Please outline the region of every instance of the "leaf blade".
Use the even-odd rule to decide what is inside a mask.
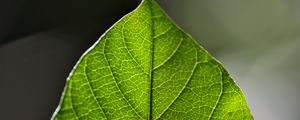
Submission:
[[[151,0],[144,0],[137,9],[125,16],[108,30],[89,51],[84,54],[70,75],[68,79],[64,94],[57,112],[52,119],[252,119],[243,94],[219,62],[217,61],[193,39],[179,28],[162,10],[156,2]]]

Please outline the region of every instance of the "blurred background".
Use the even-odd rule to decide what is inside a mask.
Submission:
[[[198,40],[200,44],[210,52],[214,56],[223,63],[232,76],[243,90],[246,96],[248,104],[255,119],[258,120],[300,120],[300,37],[300,0],[172,0],[172,2],[165,0],[159,0],[165,9],[180,26]]]
[[[174,21],[187,32],[191,34],[195,39],[224,65],[245,93],[251,112],[256,120],[300,120],[300,74],[300,34],[300,0],[250,0],[246,1],[236,0],[157,0]],[[100,35],[125,14],[133,10],[139,4],[139,0],[112,0],[108,1],[98,0],[42,0],[0,0],[0,112],[1,120],[38,120],[49,119],[57,105],[65,83],[65,79],[83,52],[97,40]]]

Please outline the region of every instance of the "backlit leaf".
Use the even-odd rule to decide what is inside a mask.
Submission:
[[[137,9],[125,16],[108,30],[80,59],[68,78],[64,93],[59,106],[52,118],[56,120],[70,120],[74,119],[79,120],[92,119],[96,120],[107,119],[154,119],[182,119],[180,120],[195,119],[205,120],[214,119],[232,119],[236,120],[249,119],[253,119],[248,108],[243,94],[240,89],[235,83],[219,62],[217,61],[193,39],[174,24],[154,0],[144,0]]]

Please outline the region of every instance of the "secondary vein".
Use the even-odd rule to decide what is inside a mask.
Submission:
[[[93,88],[90,82],[90,79],[86,70],[86,66],[87,66],[86,60],[84,60],[84,70],[85,74],[83,75],[87,78],[84,78],[87,80],[89,88],[91,92],[93,97],[96,102],[99,109],[102,110],[103,113],[106,119],[107,119],[107,117],[104,111],[105,110],[103,110],[101,105],[97,99]],[[88,58],[88,56],[85,57]]]
[[[197,57],[198,59],[198,54],[197,50],[195,46],[192,47],[195,49],[195,55],[196,53],[195,57],[196,56],[195,64],[188,79],[187,80],[184,86],[181,90],[180,92],[176,97],[171,103],[168,107],[167,105],[167,107],[156,119],[156,120],[160,118],[165,112],[166,114],[166,112],[174,103],[182,93],[187,86],[191,79],[194,74],[198,64],[197,61],[198,61]]]
[[[212,118],[214,111],[215,113],[216,108],[218,105],[220,101],[221,96],[222,98],[223,92],[223,77],[222,73],[223,75],[222,70],[220,73],[222,77],[220,78],[222,78],[221,81],[221,91],[218,97],[217,101],[212,110],[208,118],[208,120],[209,120]]]
[[[112,77],[115,82],[115,84],[117,88],[126,102],[133,110],[137,116],[143,120],[145,119],[142,117],[141,116],[136,110],[129,102],[125,96],[123,92],[120,88],[118,84],[114,74],[111,68],[111,66],[109,62],[105,53],[106,45],[106,40],[105,40],[103,52],[104,52],[104,56],[105,60],[108,65],[108,67],[112,76]]]

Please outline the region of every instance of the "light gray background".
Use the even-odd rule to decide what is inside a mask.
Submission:
[[[253,115],[256,120],[300,120],[300,113],[300,60],[300,1],[298,0],[171,0],[160,0],[160,2],[170,16],[185,30],[198,40],[200,44],[221,61],[245,93],[249,106]]]

